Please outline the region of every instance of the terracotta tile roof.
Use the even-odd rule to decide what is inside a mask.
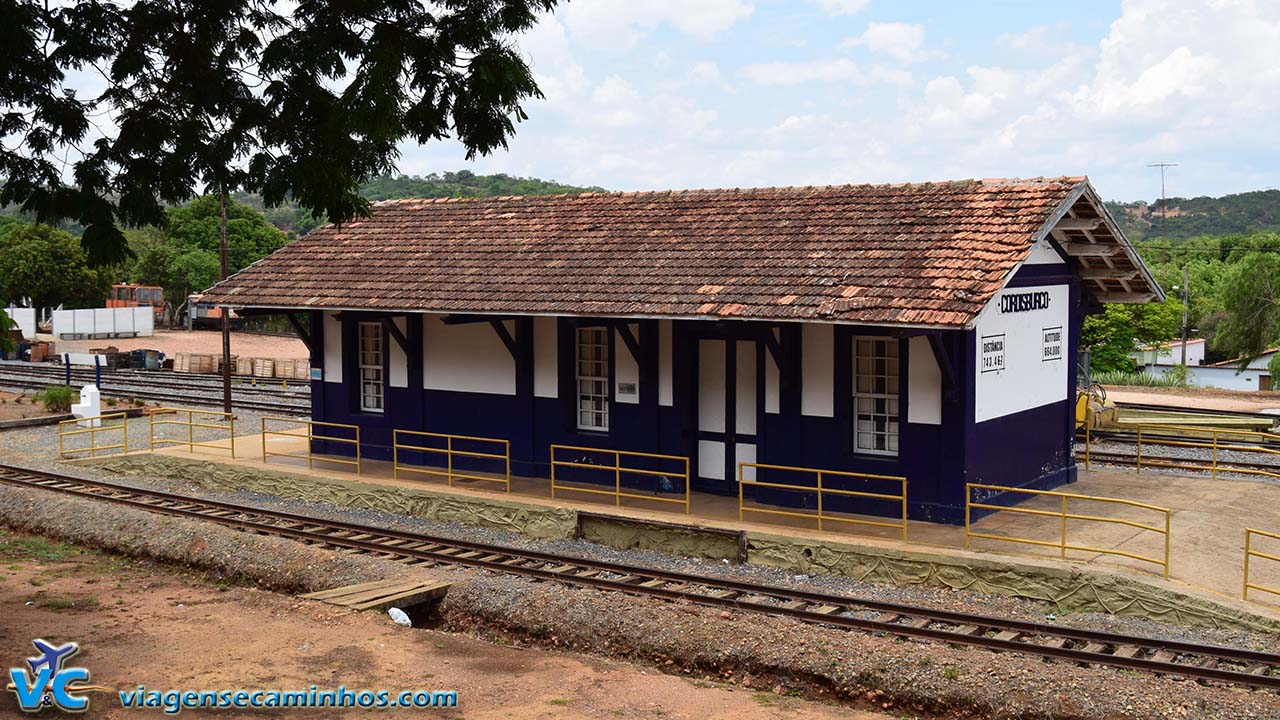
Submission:
[[[210,289],[204,301],[243,307],[328,308],[475,313],[537,313],[621,316],[703,316],[786,320],[813,319],[891,324],[960,325],[972,320],[1029,251],[1034,237],[1086,181],[1083,177],[1024,180],[990,180],[924,184],[617,193],[470,199],[386,201],[374,205],[372,217],[316,230]]]

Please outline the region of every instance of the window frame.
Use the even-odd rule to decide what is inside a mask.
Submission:
[[[851,447],[854,454],[888,457],[899,457],[901,449],[902,427],[902,383],[901,362],[902,356],[901,341],[893,336],[851,336]],[[859,390],[860,366],[860,343],[871,343],[874,348],[884,348],[884,353],[877,350],[867,357],[873,362],[884,361],[883,374],[874,367],[862,377],[870,377],[872,389],[864,392]],[[885,401],[885,411],[860,412],[859,400],[868,399],[874,402]],[[860,435],[870,434],[874,444],[878,438],[883,437],[885,447],[861,447]],[[868,417],[873,426],[865,431],[860,426],[863,414]],[[884,383],[883,391],[876,391],[877,381],[883,379]],[[884,428],[874,427],[879,419],[883,419]],[[892,413],[888,411],[890,402],[894,409]],[[894,392],[889,391],[890,386],[894,387]]]
[[[574,426],[580,432],[608,433],[610,421],[610,392],[612,385],[612,372],[610,352],[611,327],[596,325],[581,325],[574,328]],[[583,358],[584,334],[598,334],[596,339],[588,345],[598,349],[598,355],[593,358]],[[584,374],[584,363],[595,364],[599,374]],[[600,422],[583,424],[584,414],[600,418]],[[583,407],[586,399],[598,401],[597,408]],[[594,392],[584,393],[584,383],[592,383]]]
[[[356,327],[356,371],[357,385],[356,389],[357,405],[359,412],[373,414],[385,414],[386,400],[386,330],[381,321],[359,321]],[[366,352],[365,343],[366,339],[377,340],[377,363],[366,362]],[[378,403],[374,406],[366,402],[372,395],[365,390],[371,386],[377,388],[376,395]],[[366,337],[365,328],[376,328],[376,334]],[[376,373],[376,380],[366,379],[366,372]]]

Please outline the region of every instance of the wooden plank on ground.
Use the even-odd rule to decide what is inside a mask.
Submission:
[[[384,610],[394,606],[411,606],[425,601],[444,597],[452,583],[429,580],[383,580],[329,589],[302,595],[302,597],[360,610]]]

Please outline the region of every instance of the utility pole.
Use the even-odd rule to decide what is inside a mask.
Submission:
[[[222,345],[222,369],[223,403],[224,412],[229,415],[232,411],[230,354],[230,342],[229,307],[220,308]],[[227,207],[227,193],[223,187],[220,193],[220,280],[225,281],[228,276]]]
[[[1159,167],[1161,175],[1161,213],[1160,232],[1163,233],[1165,222],[1167,218],[1166,181],[1166,168],[1177,167],[1179,163],[1160,162],[1146,165],[1149,167]]]
[[[1189,283],[1188,266],[1184,263],[1182,288],[1183,292],[1183,303],[1184,307],[1182,317],[1183,330],[1182,335],[1181,366],[1185,369],[1187,365],[1187,346],[1189,338]]]

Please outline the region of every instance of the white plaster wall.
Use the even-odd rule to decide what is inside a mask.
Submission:
[[[1188,384],[1197,387],[1209,387],[1228,390],[1249,391],[1257,391],[1259,387],[1259,378],[1263,375],[1270,374],[1264,369],[1247,369],[1237,374],[1237,367],[1188,366],[1188,371]],[[1175,366],[1160,365],[1147,367],[1144,371],[1156,376],[1161,376],[1174,369]]]
[[[673,406],[673,359],[672,320],[660,320],[658,324],[659,346],[658,391],[658,399],[660,406]]]
[[[615,380],[614,398],[615,402],[626,404],[638,404],[640,390],[639,385],[640,381],[638,359],[633,356],[628,346],[622,338],[619,332],[615,331],[614,348],[616,356],[615,361]],[[639,326],[635,324],[628,324],[632,334],[638,341],[639,335]],[[635,388],[635,392],[623,392],[625,383]]]
[[[428,389],[493,394],[516,395],[515,363],[508,350],[493,328],[486,322],[445,325],[440,316],[428,315],[424,322],[424,388]],[[514,337],[514,329],[508,320],[505,324]]]
[[[407,356],[397,340],[384,330],[384,340],[389,352],[388,360],[389,366],[388,383],[390,387],[408,388],[408,373]],[[394,318],[393,322],[407,340],[407,318]]]
[[[1064,260],[1052,246],[1047,238],[1043,238],[1032,249],[1024,264],[1035,265],[1064,264]]]
[[[342,344],[342,324],[336,319],[336,313],[326,311],[323,315],[323,341],[324,371],[323,381],[333,383],[341,383],[343,379]]]
[[[726,386],[724,341],[703,339],[698,341],[699,366],[698,387],[698,429],[710,432],[724,432],[726,428],[725,422]]]
[[[536,397],[551,398],[558,398],[558,342],[557,319],[553,317],[537,317],[533,319],[534,347],[534,393]]]
[[[973,380],[975,384],[975,423],[1064,400],[1067,394],[1067,373],[1071,370],[1067,350],[1067,329],[1069,318],[1068,288],[1065,284],[1005,289],[997,294],[979,315],[975,323],[976,336]],[[1017,312],[1001,312],[1001,297],[1026,293],[1047,293],[1048,307]],[[1003,369],[983,372],[984,337],[994,338],[1003,335]],[[1061,359],[1044,361],[1043,330],[1053,327],[1061,327]]]
[[[910,337],[908,352],[908,377],[907,381],[908,397],[908,423],[939,425],[941,422],[942,377],[940,369],[927,337]]]
[[[833,417],[834,413],[834,326],[822,324],[805,324],[802,328],[802,378],[801,411],[803,415],[826,417]]]
[[[1182,343],[1180,339],[1166,346],[1162,346],[1156,353],[1155,364],[1168,365],[1181,364],[1182,354]],[[1187,346],[1187,365],[1203,365],[1207,342],[1188,341]],[[1262,366],[1265,367],[1265,358]]]
[[[738,341],[736,350],[735,407],[736,418],[735,423],[735,432],[753,435],[757,432],[757,343],[749,341]],[[754,456],[750,462],[754,462]]]

